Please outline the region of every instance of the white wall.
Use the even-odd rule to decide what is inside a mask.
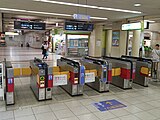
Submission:
[[[11,40],[11,37],[7,36],[6,36],[5,40],[6,39],[7,46],[20,46],[20,45],[22,42],[25,47],[27,42],[31,45],[29,46],[35,48],[40,48],[42,44],[42,42],[43,42],[45,38],[45,34],[38,32],[29,32],[27,33],[26,33],[23,35],[14,36]]]

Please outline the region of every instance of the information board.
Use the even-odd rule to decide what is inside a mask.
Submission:
[[[44,23],[31,22],[23,21],[14,21],[14,29],[20,29],[33,30],[45,30],[46,28],[46,24]]]
[[[65,30],[74,31],[93,31],[93,24],[89,23],[81,22],[65,22],[65,29],[64,27]]]

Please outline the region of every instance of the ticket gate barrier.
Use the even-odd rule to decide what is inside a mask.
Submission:
[[[113,57],[109,57],[106,56],[102,58],[112,63],[112,79],[111,83],[114,85],[124,89],[130,89],[132,88],[132,84],[133,80],[135,77],[135,62],[131,61],[132,60],[127,60],[119,58]]]
[[[112,64],[107,61],[94,58],[89,57],[85,57],[81,59],[80,62],[84,67],[85,65],[85,81],[86,85],[87,85],[92,88],[98,91],[99,92],[105,92],[109,91],[109,85],[111,81],[112,75]],[[88,78],[88,76],[91,76],[92,74],[92,77]]]
[[[46,63],[39,59],[35,58],[35,59],[30,61],[31,74],[30,85],[31,88],[37,99],[37,100],[42,101],[40,100],[45,100],[52,99],[52,95],[53,81],[53,74],[52,67],[49,67]]]
[[[131,60],[135,62],[136,62],[136,74],[135,78],[133,82],[140,85],[145,86],[143,87],[148,87],[149,80],[150,76],[151,78],[153,74],[152,75],[153,71],[152,73],[152,67],[153,63],[151,59],[136,57],[130,56],[126,56],[122,55],[121,58]]]
[[[6,83],[5,81],[6,85],[5,91],[6,95],[5,93],[6,101],[6,105],[14,105],[15,103],[14,87],[14,77],[13,68],[11,62],[7,61],[6,62],[6,58],[4,61],[5,63],[5,75]]]
[[[61,58],[57,60],[57,66],[61,67],[60,68],[61,73],[62,72],[65,71],[69,71],[70,77],[68,81],[67,85],[62,85],[61,87],[71,95],[74,96],[78,95],[82,95],[83,93],[83,88],[85,81],[85,67],[78,62],[73,60],[68,59],[63,57],[61,57]]]

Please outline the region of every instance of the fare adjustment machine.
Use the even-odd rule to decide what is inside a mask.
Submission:
[[[32,61],[30,61],[31,73],[31,78],[30,85],[31,83],[31,88],[36,97],[39,101],[43,100],[52,99],[52,95],[53,81],[53,75],[52,68],[48,66],[45,62],[42,62],[42,60],[36,58]]]

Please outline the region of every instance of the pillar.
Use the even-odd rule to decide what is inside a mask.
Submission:
[[[107,30],[106,41],[106,56],[111,56],[111,52],[112,44],[112,30]]]
[[[132,48],[132,56],[139,57],[139,52],[141,40],[141,30],[135,30],[134,32],[133,30],[133,35]]]
[[[3,28],[2,30],[3,27],[2,22],[2,13],[0,13],[0,32],[3,32]]]
[[[126,55],[126,47],[128,46],[127,43],[127,31],[120,31],[120,56],[125,55]]]
[[[94,28],[93,32],[91,34],[89,44],[89,56],[96,57],[101,57],[102,55],[102,39],[103,35],[102,37],[103,33],[103,26],[101,25],[95,25]]]

